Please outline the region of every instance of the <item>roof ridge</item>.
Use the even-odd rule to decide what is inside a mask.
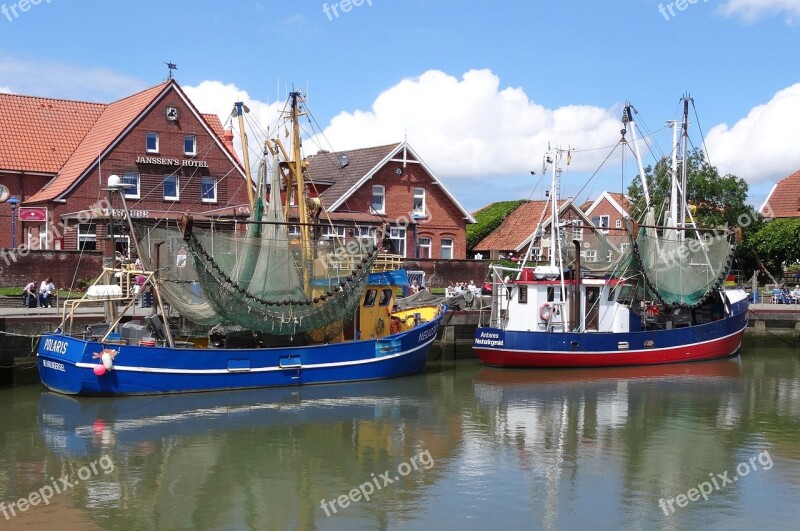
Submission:
[[[163,88],[169,84],[174,82],[174,80],[169,80],[159,84],[143,89],[137,92],[124,97],[114,101],[110,102],[109,105],[115,104],[124,101],[141,95],[146,92],[159,88]]]
[[[318,152],[310,156],[339,153],[361,151],[383,148],[393,148],[403,143],[398,141],[393,143],[375,146],[355,148],[351,149],[345,149],[341,150],[329,151],[322,149],[318,150]]]
[[[56,101],[58,102],[75,103],[87,105],[103,106],[104,107],[109,105],[108,103],[94,102],[82,100],[78,100],[65,98],[55,98],[43,96],[27,95],[23,94],[5,93],[0,93],[0,97],[6,97],[25,98],[39,100]]]

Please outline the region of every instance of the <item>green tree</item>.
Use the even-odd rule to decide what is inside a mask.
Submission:
[[[780,273],[784,263],[792,263],[800,260],[800,218],[780,218],[767,222],[752,238],[749,244],[771,271]]]
[[[752,271],[758,269],[758,257],[752,243],[751,238],[765,225],[762,216],[751,206],[746,203],[748,189],[748,185],[742,178],[729,174],[721,176],[717,168],[708,163],[703,152],[697,148],[688,153],[687,161],[688,201],[693,210],[693,215],[698,226],[703,227],[738,227],[742,229],[743,241],[737,248],[735,259],[736,263],[735,267],[744,271]],[[653,166],[644,168],[651,198],[651,205],[655,207],[657,219],[668,210],[671,190],[671,160],[665,156]],[[628,194],[634,207],[632,214],[635,218],[641,220],[647,208],[645,200],[640,176],[636,175],[628,190]],[[682,169],[679,162],[679,177]]]
[[[696,223],[702,227],[741,226],[746,235],[754,234],[763,225],[763,220],[753,207],[746,203],[748,186],[744,179],[729,174],[721,177],[716,167],[708,163],[702,151],[695,149],[689,153],[687,160],[688,202],[693,209],[693,213]],[[657,216],[662,215],[668,209],[670,197],[671,181],[670,177],[671,161],[666,156],[656,163],[655,167],[649,166],[644,169],[651,198],[651,203],[655,208]],[[634,206],[632,215],[641,220],[648,206],[645,202],[641,178],[637,174],[627,192]]]

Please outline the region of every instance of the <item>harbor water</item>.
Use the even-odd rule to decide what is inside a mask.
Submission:
[[[784,344],[767,345],[748,337],[740,357],[720,361],[636,368],[549,370],[513,370],[484,367],[477,359],[450,359],[451,353],[441,353],[423,375],[376,382],[232,392],[129,398],[75,398],[47,392],[39,384],[0,389],[0,503],[0,529],[387,529],[755,529],[797,529],[800,493],[800,350]]]

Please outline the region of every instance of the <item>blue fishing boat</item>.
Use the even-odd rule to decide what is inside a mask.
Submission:
[[[178,220],[162,220],[154,224],[135,223],[128,213],[123,182],[116,176],[109,177],[108,193],[118,195],[142,266],[107,267],[83,299],[64,304],[61,327],[42,337],[37,350],[41,382],[55,392],[83,395],[119,395],[196,392],[385,379],[422,372],[446,307],[433,305],[399,311],[396,304],[397,294],[409,283],[405,270],[394,268],[381,247],[385,242],[382,237],[345,240],[323,235],[321,219],[328,219],[320,202],[311,196],[300,151],[298,93],[292,93],[290,118],[293,126],[292,150],[286,150],[278,139],[267,142],[252,198],[250,220],[236,223],[210,222],[186,213]],[[107,323],[75,331],[72,323],[76,307],[99,300],[106,304]],[[153,296],[154,311],[142,321],[124,321],[125,311],[146,294]],[[207,338],[181,333],[189,340],[177,341],[177,331],[205,327]],[[304,198],[295,206],[293,197]]]

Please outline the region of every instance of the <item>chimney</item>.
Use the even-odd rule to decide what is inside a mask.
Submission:
[[[231,129],[225,129],[223,135],[223,142],[227,148],[230,152],[235,157],[238,162],[239,158],[233,144],[234,134]]]

